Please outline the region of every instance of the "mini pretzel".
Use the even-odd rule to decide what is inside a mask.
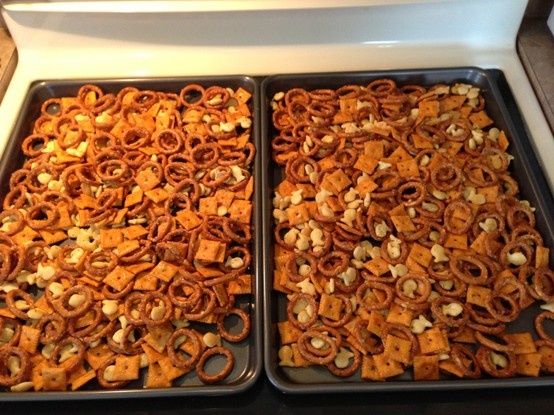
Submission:
[[[25,379],[28,375],[31,369],[31,362],[28,353],[22,349],[12,346],[0,346],[0,386],[8,387],[16,385]],[[17,375],[10,375],[7,365],[11,356],[18,359],[20,365]]]
[[[196,365],[196,372],[200,379],[205,383],[216,383],[226,378],[231,372],[234,366],[235,360],[233,354],[227,348],[221,347],[214,347],[206,350],[202,355]],[[219,373],[212,375],[207,374],[205,370],[206,361],[217,355],[223,355],[226,359],[226,363]]]
[[[248,334],[250,333],[250,329],[251,325],[249,316],[247,314],[244,310],[234,307],[224,313],[220,315],[217,323],[218,331],[223,338],[231,342],[239,342],[247,338]],[[242,322],[242,329],[238,334],[234,334],[227,330],[225,326],[225,322],[226,318],[231,315],[235,315],[239,317]]]
[[[202,347],[198,337],[191,329],[183,328],[173,332],[168,341],[168,354],[169,358],[174,365],[180,368],[188,371],[191,370],[201,357],[202,353]],[[175,346],[176,340],[183,338],[184,336],[184,343],[189,341],[192,343],[194,350],[188,359],[185,359],[178,351]],[[178,346],[181,347],[182,343]]]
[[[313,363],[325,365],[332,362],[338,352],[338,347],[335,341],[329,336],[318,331],[312,330],[308,330],[301,335],[297,343],[299,352],[304,358]],[[307,344],[312,339],[318,339],[324,342],[329,348],[328,352],[323,356],[318,356],[313,354],[308,351]]]

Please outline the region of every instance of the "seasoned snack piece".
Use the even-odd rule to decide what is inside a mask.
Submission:
[[[0,217],[0,387],[4,390],[66,391],[84,388],[169,387],[180,385],[186,376],[197,377],[204,383],[226,382],[235,365],[234,350],[251,335],[250,310],[252,247],[252,222],[253,168],[256,149],[251,140],[252,127],[251,94],[244,89],[190,84],[175,93],[127,88],[111,94],[96,85],[83,85],[76,95],[46,100],[31,134],[22,140],[25,163],[12,174]],[[219,374],[208,374],[208,360],[227,360]]]
[[[333,90],[296,88],[276,93],[271,102],[273,127],[272,158],[285,176],[275,187],[273,202],[274,234],[274,289],[286,297],[286,317],[278,322],[280,347],[279,364],[284,367],[322,366],[338,377],[360,376],[362,380],[381,381],[403,375],[419,381],[459,378],[534,376],[552,372],[552,337],[544,326],[553,318],[553,276],[549,263],[550,251],[536,227],[534,210],[528,201],[519,199],[519,185],[510,175],[509,140],[489,116],[479,88],[464,84],[422,86],[398,85],[393,79],[378,79],[367,85],[345,85]],[[506,327],[518,319],[522,311],[537,302],[545,308],[524,333],[508,333]]]

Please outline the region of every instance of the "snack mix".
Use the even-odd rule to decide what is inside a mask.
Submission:
[[[554,275],[548,264],[550,253],[536,227],[534,209],[527,200],[520,200],[518,184],[510,174],[509,139],[488,115],[480,88],[465,84],[409,85],[401,86],[391,79],[378,79],[366,85],[345,85],[336,89],[292,89],[276,93],[272,99],[272,158],[284,173],[273,193],[274,247],[273,289],[282,295],[286,309],[279,318],[279,365],[285,368],[319,367],[337,376],[372,381],[392,379],[434,380],[457,378],[536,376],[554,371],[554,341],[546,328],[546,321],[554,319]],[[506,329],[531,305],[538,310],[527,331],[512,331]]]

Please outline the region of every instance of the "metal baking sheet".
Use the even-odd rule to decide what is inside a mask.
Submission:
[[[536,378],[520,377],[501,379],[485,377],[477,380],[446,378],[434,381],[412,381],[412,375],[407,373],[383,382],[361,380],[359,372],[347,378],[339,378],[332,375],[324,368],[312,366],[305,368],[280,367],[278,363],[279,337],[277,322],[286,320],[286,297],[272,289],[273,267],[273,231],[272,204],[273,190],[284,177],[282,169],[271,160],[271,141],[277,130],[273,127],[270,103],[275,93],[298,87],[308,90],[320,88],[335,88],[350,84],[366,85],[375,79],[384,78],[394,79],[399,86],[411,84],[426,86],[461,82],[479,87],[485,99],[487,112],[498,127],[506,132],[510,141],[508,152],[516,158],[511,162],[510,172],[520,185],[520,198],[529,200],[536,209],[537,228],[543,236],[545,246],[551,248],[551,265],[554,242],[554,201],[536,156],[508,84],[500,70],[486,70],[474,67],[455,68],[379,71],[344,73],[328,73],[277,75],[265,79],[261,86],[262,148],[262,162],[266,167],[263,171],[264,234],[264,282],[264,369],[271,383],[282,392],[294,394],[303,393],[363,392],[433,390],[455,390],[464,389],[545,386],[554,384],[554,376],[542,375]],[[522,312],[518,320],[509,324],[507,331],[532,330],[534,316],[538,310],[538,305],[534,305]]]
[[[199,396],[214,396],[235,394],[249,389],[256,381],[262,372],[262,277],[261,243],[262,237],[261,214],[261,204],[254,202],[259,198],[261,186],[260,180],[255,180],[255,187],[253,196],[251,262],[250,268],[253,278],[252,294],[237,297],[237,306],[249,312],[251,323],[251,330],[247,339],[237,343],[230,343],[223,339],[223,344],[231,350],[235,358],[234,368],[225,380],[216,384],[203,384],[193,371],[175,380],[172,388],[144,389],[141,380],[130,383],[124,389],[102,390],[93,378],[82,390],[58,392],[9,392],[4,389],[0,390],[0,401],[17,401],[105,399],[158,397]],[[253,95],[249,103],[253,121],[251,138],[257,149],[252,175],[257,178],[261,169],[258,103],[259,95],[259,82],[250,76],[229,76],[156,78],[52,80],[37,81],[31,85],[17,121],[0,161],[0,198],[3,199],[8,189],[9,178],[12,172],[23,165],[25,155],[21,150],[21,141],[31,133],[34,120],[40,116],[42,103],[49,99],[76,95],[80,87],[86,84],[98,85],[104,92],[116,93],[125,87],[135,87],[139,89],[178,94],[183,87],[190,84],[198,84],[205,88],[212,86],[220,86],[235,89],[241,87]],[[203,332],[202,327],[192,325]],[[216,359],[213,365],[219,365]]]

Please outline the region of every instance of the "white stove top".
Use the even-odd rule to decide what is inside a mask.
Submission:
[[[547,164],[546,155],[554,153],[554,140],[515,49],[516,35],[528,0],[290,0],[148,1],[38,1],[0,0],[4,2],[2,13],[18,49],[18,65],[0,108],[0,150],[4,148],[30,84],[35,80],[163,77],[199,75],[266,75],[282,73],[384,70],[469,66],[502,69],[511,86],[550,185],[554,190],[554,163]]]

